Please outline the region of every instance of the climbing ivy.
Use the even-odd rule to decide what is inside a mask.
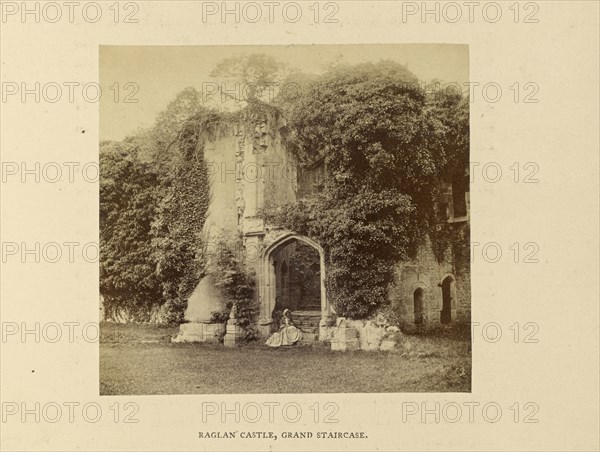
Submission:
[[[162,295],[167,305],[168,321],[181,322],[187,305],[187,300],[200,280],[204,276],[206,263],[204,254],[202,230],[205,220],[210,196],[207,165],[203,157],[203,143],[200,138],[201,129],[196,121],[190,120],[183,125],[174,146],[176,150],[167,171],[161,175],[161,185],[162,197],[158,206],[152,232],[153,256],[156,263],[156,272],[161,281]]]
[[[463,273],[467,270],[470,260],[470,239],[470,228],[464,223],[450,223],[444,222],[439,224],[429,232],[429,234],[434,255],[438,263],[442,263],[449,260],[455,264],[454,271],[455,275]]]
[[[120,315],[135,321],[181,322],[187,305],[187,299],[206,271],[202,232],[210,198],[209,175],[203,152],[203,144],[213,133],[219,118],[214,112],[198,106],[199,96],[195,90],[188,89],[183,91],[159,116],[154,127],[127,139],[122,143],[107,143],[101,150],[100,234],[101,238],[100,288],[108,318],[115,318]]]
[[[266,219],[316,239],[325,248],[327,263],[327,289],[338,314],[355,318],[367,317],[388,304],[388,287],[393,280],[395,264],[411,256],[435,223],[436,186],[448,167],[459,160],[459,167],[468,156],[468,109],[461,97],[442,93],[431,99],[419,86],[415,77],[402,66],[391,62],[334,67],[317,80],[318,90],[310,91],[296,101],[284,104],[289,128],[288,145],[299,161],[309,164],[321,158],[324,162],[326,176],[322,191],[311,198],[291,204],[266,206],[261,213]]]
[[[237,257],[233,249],[241,249],[241,243],[231,247],[224,239],[217,242],[215,251],[211,256],[211,260],[208,269],[216,286],[220,289],[226,300],[226,304],[223,310],[213,312],[211,321],[221,323],[228,320],[233,309],[237,324],[242,327],[244,331],[243,342],[250,342],[258,337],[258,332],[254,326],[254,322],[258,313],[258,307],[255,295],[255,275],[248,273],[243,264]]]

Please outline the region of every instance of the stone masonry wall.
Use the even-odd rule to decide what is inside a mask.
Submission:
[[[447,249],[443,262],[439,264],[434,254],[429,237],[419,249],[416,257],[412,261],[399,263],[397,267],[396,280],[390,291],[391,300],[393,309],[398,312],[404,323],[415,324],[414,305],[414,292],[419,288],[423,290],[423,311],[425,327],[430,327],[441,323],[441,313],[443,301],[441,284],[445,278],[450,277],[454,280],[451,286],[451,322],[470,322],[471,295],[470,282],[470,272],[468,262],[464,265],[458,265],[451,251]],[[467,256],[459,256],[460,259],[467,259]]]

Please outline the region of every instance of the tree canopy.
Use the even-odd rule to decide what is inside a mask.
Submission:
[[[338,314],[356,318],[367,317],[388,303],[388,286],[393,281],[396,262],[409,258],[435,221],[435,201],[440,180],[447,172],[464,171],[464,165],[468,160],[468,105],[459,94],[437,92],[429,95],[419,86],[417,78],[403,66],[387,60],[376,64],[338,65],[312,81],[313,87],[293,102],[284,103],[291,133],[288,142],[300,162],[310,163],[323,158],[326,174],[322,191],[310,199],[285,206],[271,206],[264,211],[270,221],[279,222],[315,238],[324,246],[328,258],[327,286]]]

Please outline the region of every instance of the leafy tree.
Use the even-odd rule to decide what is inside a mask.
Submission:
[[[149,321],[153,310],[162,303],[160,285],[152,258],[153,252],[151,245],[151,226],[158,200],[157,175],[148,164],[140,162],[137,149],[134,144],[106,143],[100,149],[100,291],[104,298],[104,305],[107,316],[113,318],[123,314],[136,321]]]
[[[203,106],[201,93],[192,87],[187,87],[178,94],[172,102],[170,102],[164,111],[160,112],[152,128],[147,131],[148,137],[148,157],[157,164],[166,163],[167,165],[177,152],[173,147],[179,138],[185,124],[192,118],[204,113],[208,110]]]
[[[436,190],[439,179],[451,164],[459,166],[468,158],[468,111],[460,96],[441,95],[430,100],[419,86],[416,77],[399,64],[384,61],[376,64],[335,65],[317,80],[318,90],[309,90],[297,101],[284,104],[289,120],[290,131],[288,142],[300,162],[310,163],[323,158],[326,174],[323,191],[312,199],[265,213],[267,218],[317,238],[326,250],[328,259],[327,286],[337,311],[341,315],[357,318],[366,317],[388,303],[387,288],[393,279],[396,262],[409,258],[427,232],[433,219]]]
[[[249,55],[243,55],[227,58],[218,63],[214,70],[211,72],[211,76],[226,81],[235,83],[239,88],[236,93],[236,95],[232,95],[228,90],[222,93],[238,102],[246,101],[247,103],[266,102],[273,100],[274,94],[285,76],[286,72],[286,66],[275,58],[264,54],[251,54]]]
[[[154,127],[118,143],[107,143],[101,149],[101,189],[100,193],[101,241],[101,275],[100,287],[109,316],[123,313],[138,321],[149,321],[161,306],[163,321],[172,322],[182,321],[187,299],[205,272],[202,233],[210,196],[207,167],[203,154],[203,144],[214,113],[201,107],[199,93],[190,88],[183,91],[158,117]]]

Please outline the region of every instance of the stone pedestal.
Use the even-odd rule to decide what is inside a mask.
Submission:
[[[243,328],[238,324],[238,319],[232,318],[227,321],[226,332],[224,339],[224,345],[228,347],[234,347],[240,344],[244,334]]]
[[[333,336],[331,340],[331,350],[336,351],[350,351],[359,350],[360,346],[357,329],[346,325],[345,319],[339,319],[337,326],[334,329]]]
[[[197,342],[218,343],[220,337],[225,329],[225,325],[220,323],[211,323],[191,322],[189,323],[181,324],[178,336],[172,339],[172,342],[178,343],[193,342]]]

